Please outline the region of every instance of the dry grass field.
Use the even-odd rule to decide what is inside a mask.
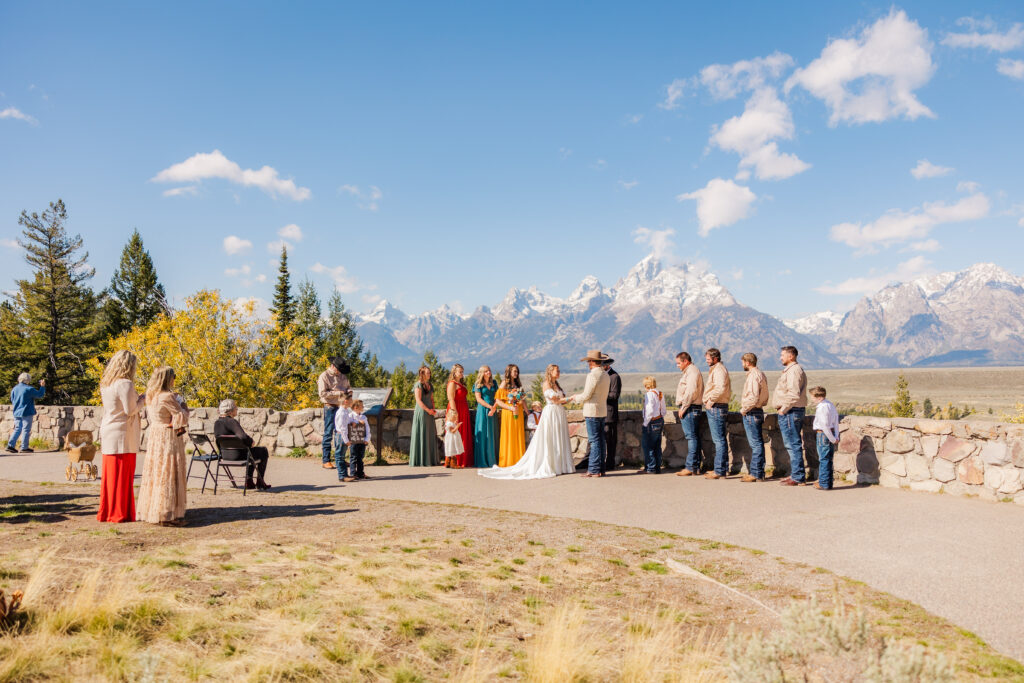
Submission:
[[[928,397],[937,408],[952,402],[956,406],[970,405],[978,411],[971,419],[1002,419],[1004,415],[1014,412],[1016,403],[1024,402],[1024,367],[983,367],[975,368],[828,370],[806,369],[809,385],[824,385],[832,402],[844,405],[887,403],[893,399],[895,382],[901,372],[905,374],[913,400],[921,402]],[[654,373],[660,388],[673,396],[679,373]],[[622,373],[624,391],[641,391],[644,373]],[[584,374],[565,374],[561,382],[569,392],[583,387]],[[731,371],[734,393],[740,393],[742,372]],[[770,370],[767,374],[769,387],[774,388],[779,372]],[[707,367],[700,363],[701,370],[705,371]]]
[[[460,681],[507,679],[531,681],[917,681],[1024,677],[1024,667],[994,653],[982,641],[913,605],[828,572],[734,546],[630,528],[463,507],[351,499],[299,493],[278,493],[269,504],[236,496],[192,495],[188,528],[162,528],[144,524],[102,525],[95,522],[96,494],[71,486],[3,482],[0,506],[0,589],[25,591],[24,605],[0,630],[0,682],[45,680]]]

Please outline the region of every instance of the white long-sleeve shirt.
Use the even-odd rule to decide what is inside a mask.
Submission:
[[[364,443],[368,442],[370,438],[370,428],[366,415],[349,410],[345,410],[346,415],[340,432],[343,443],[350,444],[351,442],[349,431],[351,425],[356,424],[362,424],[364,428]],[[340,416],[342,411],[338,411]],[[336,418],[336,427],[338,422]]]
[[[343,442],[347,444],[347,425],[354,413],[348,408],[341,406],[337,411],[334,418],[335,424],[335,430],[341,437]]]
[[[650,389],[644,393],[643,414],[643,426],[648,426],[652,419],[665,416],[667,411],[663,392],[656,389]]]
[[[813,427],[814,431],[821,431],[831,443],[835,444],[838,440],[839,436],[839,418],[836,406],[825,398],[817,405],[814,416]]]

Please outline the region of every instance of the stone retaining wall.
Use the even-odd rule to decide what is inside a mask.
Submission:
[[[946,421],[846,416],[840,422],[841,440],[835,460],[836,477],[863,483],[1002,500],[1011,499],[1024,505],[1024,425],[969,421]],[[312,453],[320,453],[324,412],[320,409],[283,412],[257,408],[240,408],[238,420],[257,443],[276,455],[287,455],[295,448],[306,448]],[[39,406],[32,435],[63,446],[63,437],[73,429],[90,429],[98,440],[102,407],[89,406]],[[620,411],[617,459],[631,467],[641,464],[640,441],[641,411]],[[381,422],[383,447],[407,453],[413,410],[387,410]],[[766,415],[764,430],[767,470],[773,476],[788,476],[790,467],[775,415]],[[739,414],[729,414],[727,426],[731,473],[745,470],[751,455]],[[662,446],[666,466],[682,467],[688,446],[674,413],[668,413]],[[577,459],[587,453],[586,429],[580,411],[569,411],[570,441]],[[804,422],[804,447],[808,478],[817,477],[817,458],[811,416]],[[218,411],[210,407],[193,409],[189,429],[211,435]],[[0,405],[0,434],[8,439],[14,424],[10,405]],[[706,421],[701,426],[701,445],[706,467],[715,453]],[[442,435],[440,417],[437,421],[438,436]],[[371,419],[376,444],[376,421]]]

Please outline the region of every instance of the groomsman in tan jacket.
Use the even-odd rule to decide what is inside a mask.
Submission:
[[[716,348],[709,348],[706,352],[705,359],[709,366],[708,380],[706,384],[702,402],[704,406],[715,450],[714,471],[705,473],[705,477],[711,479],[722,479],[728,474],[729,464],[726,428],[729,401],[731,397],[731,383],[728,371],[722,363],[720,351]]]
[[[781,347],[780,360],[784,367],[775,389],[773,402],[778,414],[778,425],[791,462],[791,475],[780,483],[786,486],[795,486],[804,483],[805,475],[803,456],[802,430],[807,402],[806,389],[807,382],[805,373],[797,361],[798,350],[793,346]]]
[[[588,472],[583,477],[602,477],[606,451],[604,424],[607,412],[607,400],[610,384],[610,380],[602,365],[610,358],[597,349],[589,351],[582,361],[587,362],[590,369],[582,392],[570,398],[569,403],[583,403],[583,413],[587,430],[590,450]]]
[[[692,476],[700,472],[701,462],[701,452],[699,440],[699,430],[704,390],[703,378],[688,352],[683,351],[676,355],[676,364],[682,374],[677,387],[676,398],[679,422],[687,443],[688,453],[684,469],[677,473],[677,476]]]
[[[740,411],[745,432],[752,454],[747,476],[742,477],[742,482],[763,482],[765,478],[765,453],[762,429],[764,420],[764,406],[768,403],[769,393],[766,376],[757,366],[757,356],[752,353],[747,353],[742,356],[743,369],[747,374],[744,384]]]

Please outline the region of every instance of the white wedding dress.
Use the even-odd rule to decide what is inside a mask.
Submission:
[[[547,389],[544,394],[547,403],[542,412],[538,426],[528,447],[522,458],[513,466],[502,468],[496,466],[478,472],[481,476],[497,479],[512,479],[517,480],[547,478],[574,472],[574,462],[572,457],[566,411],[562,405],[550,401],[555,397],[564,398],[564,392]]]

